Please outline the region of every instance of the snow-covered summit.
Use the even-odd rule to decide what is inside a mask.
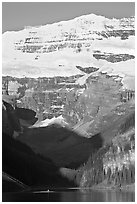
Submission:
[[[23,30],[6,32],[2,35],[2,44],[3,50],[2,54],[3,62],[3,75],[8,75],[20,77],[41,77],[68,76],[80,74],[84,74],[83,72],[76,68],[76,66],[89,67],[93,66],[101,69],[107,63],[102,60],[95,59],[93,56],[94,53],[110,53],[116,55],[123,54],[130,55],[134,56],[135,42],[134,17],[118,19],[109,19],[104,16],[99,16],[94,14],[82,15],[84,16],[77,17],[71,20],[59,22],[42,26],[32,27],[27,27]],[[111,62],[107,65],[111,66]]]

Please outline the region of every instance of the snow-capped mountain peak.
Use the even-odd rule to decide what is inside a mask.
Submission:
[[[99,68],[104,65],[104,60],[95,58],[94,55],[96,52],[96,56],[101,54],[106,55],[106,54],[117,55],[130,55],[128,59],[133,59],[134,53],[134,38],[135,33],[134,26],[134,17],[118,19],[109,19],[103,16],[99,16],[94,14],[82,15],[84,16],[77,17],[71,20],[59,22],[42,26],[32,27],[27,27],[20,31],[13,31],[4,33],[2,37],[3,45],[3,74],[6,75],[18,76],[39,77],[44,77],[65,76],[69,76],[79,74],[84,74],[81,70],[77,69],[76,66],[89,67],[93,66]]]

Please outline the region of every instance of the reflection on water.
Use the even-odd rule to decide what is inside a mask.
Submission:
[[[61,201],[64,202],[78,202],[112,202],[129,202],[127,201],[133,202],[135,200],[135,196],[133,192],[123,191],[112,191],[108,190],[100,191],[96,190],[96,191],[91,190],[89,191],[86,190],[84,191],[64,192],[61,193]]]
[[[2,201],[20,202],[41,202],[45,201],[50,202],[134,202],[135,200],[135,194],[134,192],[124,191],[102,190],[104,191],[98,190],[92,190],[88,191],[86,190],[83,191],[74,189],[72,190],[68,189],[70,190],[60,191],[51,192],[41,191],[34,192],[14,193],[3,193],[3,197]]]

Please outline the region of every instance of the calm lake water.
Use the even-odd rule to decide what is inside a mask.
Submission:
[[[28,192],[14,193],[3,193],[2,197],[2,201],[13,202],[58,202],[134,202],[135,200],[135,193],[133,192],[126,191],[102,190],[90,190],[70,189],[66,189],[68,190],[49,191],[51,192],[43,191]]]

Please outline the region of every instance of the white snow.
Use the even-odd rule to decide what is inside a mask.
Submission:
[[[135,66],[134,60],[129,60],[124,62],[116,63],[110,63],[104,60],[99,60],[95,59],[92,55],[96,49],[102,53],[125,54],[135,55],[135,36],[130,36],[127,40],[123,40],[119,37],[102,38],[104,40],[98,40],[99,37],[97,33],[98,32],[110,30],[120,30],[124,29],[129,30],[134,30],[134,18],[127,18],[121,20],[117,19],[108,19],[103,16],[98,16],[94,14],[89,14],[68,21],[64,21],[56,23],[43,26],[35,27],[29,27],[17,32],[13,31],[4,33],[2,36],[2,75],[9,75],[19,77],[31,77],[36,78],[41,77],[70,76],[80,74],[84,74],[83,78],[81,78],[76,82],[82,85],[89,76],[76,68],[76,66],[87,67],[95,67],[99,69],[103,73],[107,72],[109,75],[113,75],[117,74],[123,77],[122,81],[124,85],[129,87],[134,85],[129,81],[134,78],[135,74],[134,72]],[[65,43],[66,38],[68,43],[80,42],[83,44],[81,53],[75,53],[73,48],[65,48],[60,51],[60,50],[48,53],[24,53],[18,50],[15,50],[16,43],[17,43],[23,46],[25,42],[26,38],[31,38],[32,42],[34,39],[34,45],[43,45],[41,46],[56,44],[61,43]],[[88,53],[84,47],[84,43],[88,43],[90,46],[90,50]],[[70,34],[75,36],[76,41],[72,40],[68,40],[66,36],[69,36]],[[126,28],[122,27],[123,21]],[[39,56],[36,61],[36,56]]]
[[[90,74],[86,74],[82,77],[80,77],[77,81],[78,84],[82,85],[86,83],[86,81],[91,75],[96,76],[98,72],[105,73],[108,75],[113,77],[114,76],[118,75],[120,77],[118,77],[113,80],[119,81],[120,79],[123,85],[123,88],[131,89],[134,90],[135,88],[135,61],[134,59],[130,59],[132,60],[118,62],[116,63],[106,62],[108,61],[102,60],[104,63],[103,65],[103,62],[101,67],[100,65],[100,69],[96,72],[94,72]],[[122,77],[122,81],[121,79]]]
[[[121,54],[126,54],[135,55],[135,36],[130,36],[129,38],[125,40],[121,40],[121,38],[119,37],[111,37],[107,39],[105,39],[98,41],[96,39],[96,41],[92,43],[92,49],[94,50],[98,50],[102,52],[100,53],[107,52],[105,53]]]
[[[135,61],[134,59],[130,59],[132,60],[123,61],[115,63],[106,62],[100,69],[100,71],[106,72],[112,75],[118,75],[122,77],[127,76],[129,76],[134,77],[135,75]]]
[[[48,126],[52,124],[59,124],[63,126],[65,126],[69,124],[65,122],[65,120],[61,114],[60,116],[51,118],[52,119],[46,119],[42,121],[37,121],[34,125],[29,127],[30,128],[44,127]]]
[[[78,79],[76,82],[76,83],[80,85],[84,85],[85,84],[87,79],[92,75],[92,73],[90,74],[86,74]]]

